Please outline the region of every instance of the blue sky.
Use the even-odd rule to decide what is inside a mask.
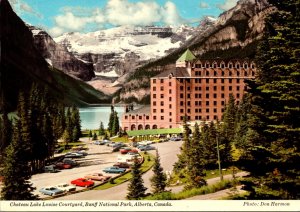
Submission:
[[[174,26],[184,24],[198,23],[203,16],[209,16],[218,17],[222,12],[231,8],[236,5],[237,0],[147,0],[46,0],[9,0],[17,14],[27,23],[43,28],[53,36],[58,36],[66,32],[87,32],[116,26],[127,25],[134,25],[141,26],[157,24],[162,25],[170,25]]]

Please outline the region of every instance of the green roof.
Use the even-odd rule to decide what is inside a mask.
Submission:
[[[143,130],[139,130],[127,131],[128,136],[138,136],[149,135],[153,135],[170,134],[178,134],[182,133],[182,129],[180,128],[173,128],[169,129],[155,129]]]
[[[193,61],[195,58],[196,60],[196,58],[192,52],[188,49],[187,49],[177,61],[178,62]]]

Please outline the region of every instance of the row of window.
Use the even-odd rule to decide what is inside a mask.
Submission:
[[[224,77],[226,75],[224,71],[222,71],[219,75],[217,71],[207,71],[209,70],[205,71],[197,71],[197,69],[195,72],[195,76],[220,76]],[[238,71],[237,71],[235,76],[239,77],[243,72],[243,76],[255,76],[255,72],[251,71],[250,70],[248,74],[248,71],[242,71],[244,72]],[[229,71],[227,76],[231,76],[230,77],[234,75],[234,72],[233,71]]]
[[[135,119],[142,120],[143,120],[143,116],[139,115],[132,115],[131,118],[134,120],[136,116],[138,117]],[[149,120],[149,116],[147,115],[146,117],[144,114],[145,119],[148,120]],[[127,114],[126,116],[125,114],[125,120],[129,119],[128,118]]]
[[[201,91],[202,89],[202,87],[195,87],[195,89],[194,87],[195,91]],[[233,90],[233,86],[227,86],[229,91],[232,91]],[[213,91],[217,91],[218,90],[217,86],[213,86]],[[207,85],[205,88],[206,91],[209,91],[210,89],[209,85],[208,87]],[[225,86],[221,86],[221,91],[225,91]],[[236,86],[236,90],[239,91],[240,91],[240,86]],[[244,86],[244,90],[247,90],[247,88],[248,87]],[[186,90],[190,91],[190,88],[191,87],[188,87],[189,89]],[[180,88],[180,91],[182,91],[184,90]],[[187,95],[189,95],[188,93]]]
[[[225,83],[225,80],[226,80],[226,84],[228,80],[228,83],[233,83],[234,80],[236,80],[236,83],[240,83],[240,79],[231,79],[231,78],[229,79],[223,79],[225,78],[219,79],[210,79],[206,78],[208,79],[204,79],[198,78],[200,79],[194,79],[194,81],[196,84],[199,83],[204,83],[204,82],[208,83],[213,82],[214,84],[218,83],[218,80],[222,82],[220,83]]]
[[[213,108],[213,110],[210,110],[210,108],[206,108],[206,109],[202,111],[202,108],[197,108],[193,110],[196,112],[194,113],[200,113],[204,112],[209,113],[212,111],[214,112],[212,113],[217,113],[218,108]],[[180,113],[183,114],[185,112],[184,109],[180,109]],[[191,113],[191,109],[187,109],[186,112],[187,113]],[[220,109],[222,113],[223,113],[225,109],[223,108]]]
[[[194,120],[197,120],[195,121],[200,120],[198,121],[206,119],[207,120],[217,120],[219,119],[217,115],[210,116],[208,115],[206,116],[195,116]],[[191,116],[185,116],[187,117],[187,121],[190,121],[191,120]],[[180,118],[181,122],[184,118],[184,116],[181,116]]]
[[[215,62],[212,64],[211,64],[209,62],[202,64],[203,63],[197,64],[195,64],[196,69],[197,68],[232,68],[236,67],[234,68],[239,69],[242,67],[245,69],[248,69],[249,68],[248,63],[244,63],[241,67],[240,63],[234,63],[236,64],[230,63],[229,63],[227,67],[226,66],[224,62],[223,62],[219,65]],[[253,63],[249,66],[253,69],[255,68],[255,66]]]

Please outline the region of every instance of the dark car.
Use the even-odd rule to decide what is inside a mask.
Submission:
[[[111,167],[108,167],[104,169],[103,168],[103,172],[110,173],[122,173],[126,171],[126,169],[124,168],[113,167],[115,166]]]
[[[113,166],[121,168],[130,168],[130,165],[128,163],[124,162],[117,162],[117,163],[113,165]]]

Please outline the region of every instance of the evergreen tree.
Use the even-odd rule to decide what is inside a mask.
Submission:
[[[79,109],[77,107],[73,106],[71,112],[72,134],[72,140],[76,142],[77,141],[78,141],[81,136],[81,126],[80,121],[81,123]]]
[[[203,142],[204,150],[204,154],[203,156],[205,160],[205,167],[208,169],[212,169],[216,168],[217,164],[217,146],[216,144],[217,130],[215,125],[214,122],[210,122],[210,124],[208,127],[206,124],[202,127],[201,140]]]
[[[105,134],[104,125],[103,127],[103,123],[101,120],[98,134],[99,136],[103,136]]]
[[[93,137],[92,131],[90,129],[89,132],[88,137],[91,138]]]
[[[22,138],[21,132],[22,132],[21,122],[19,120],[14,128],[13,139],[9,146],[6,149],[5,158],[3,162],[3,167],[2,174],[4,178],[3,187],[1,193],[1,200],[34,200],[38,198],[31,193],[35,190],[34,189],[29,181],[31,177],[31,171],[27,155],[28,153],[27,148],[28,150],[27,144]]]
[[[68,136],[66,137],[70,138],[71,142],[73,139],[73,131],[74,125],[73,125],[71,109],[69,108],[68,107],[66,114],[66,126],[65,130],[68,134]],[[64,133],[65,135],[65,132]]]
[[[92,140],[97,140],[97,134],[94,132]]]
[[[67,130],[68,129],[66,129],[63,134],[63,139],[65,143],[66,146],[68,146],[68,143],[71,142],[72,138],[69,134]]]
[[[112,136],[118,135],[116,134],[119,132],[120,128],[118,115],[116,111],[114,112],[113,123],[111,132]]]
[[[164,192],[165,190],[166,184],[166,180],[167,180],[166,176],[163,172],[163,168],[161,167],[159,153],[158,155],[158,150],[156,150],[156,156],[154,166],[153,165],[153,170],[154,174],[150,180],[151,181],[151,185],[153,189],[153,192],[154,194]]]
[[[189,179],[189,181],[186,187],[186,189],[192,188],[194,187],[198,188],[204,185],[206,185],[206,182],[204,178],[205,174],[205,164],[204,153],[205,151],[203,142],[200,142],[200,132],[198,124],[196,123],[194,127],[195,127],[192,140],[191,141],[190,145],[190,149],[188,153],[188,167],[187,171]]]
[[[132,200],[136,200],[140,199],[145,196],[145,191],[148,189],[143,185],[143,181],[140,169],[139,170],[140,165],[138,163],[137,158],[135,158],[134,163],[131,170],[132,178],[131,178],[128,186],[128,190],[127,199]]]
[[[240,161],[244,169],[250,172],[252,177],[245,181],[247,190],[250,190],[250,199],[300,199],[300,178],[299,180],[300,173],[299,163],[300,155],[300,111],[299,107],[300,103],[300,53],[299,48],[300,26],[300,4],[298,0],[280,1],[270,0],[268,1],[279,9],[271,14],[266,20],[266,30],[265,35],[258,49],[257,57],[258,73],[255,82],[249,82],[250,92],[252,96],[252,100],[251,121],[250,126],[252,135],[247,142],[248,146],[247,151]]]
[[[12,124],[10,120],[8,119],[8,115],[6,111],[4,109],[3,114],[1,119],[0,117],[0,155],[3,155],[5,148],[10,144],[12,136]]]
[[[112,135],[112,131],[114,123],[114,118],[115,112],[114,111],[114,107],[115,106],[111,105],[111,111],[109,119],[108,127],[108,131],[110,134],[111,137]]]

